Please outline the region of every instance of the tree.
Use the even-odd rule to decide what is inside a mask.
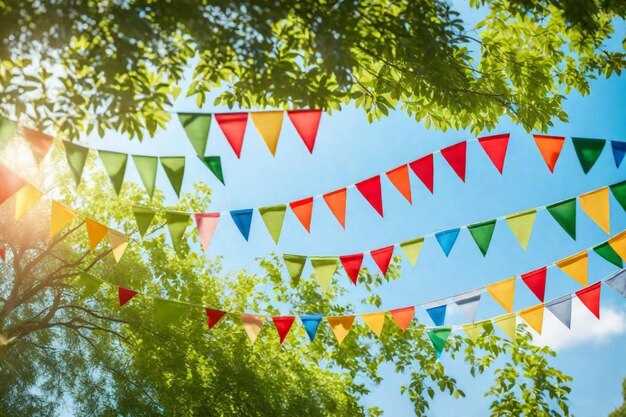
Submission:
[[[622,384],[622,394],[624,401],[624,403],[619,407],[609,414],[609,417],[625,417],[626,415],[626,378],[625,378]]]
[[[389,2],[378,0],[320,1],[279,0],[275,1],[244,0],[224,2],[190,0],[168,1],[37,1],[6,0],[0,3],[0,113],[22,117],[26,123],[70,139],[95,129],[102,135],[111,128],[141,138],[147,133],[151,135],[170,121],[169,109],[183,86],[201,108],[211,93],[217,95],[214,103],[240,107],[321,108],[329,112],[351,102],[364,109],[371,122],[397,107],[430,126],[441,129],[469,127],[475,132],[493,128],[503,114],[528,129],[546,130],[554,119],[567,120],[562,107],[565,93],[574,90],[588,94],[590,78],[620,74],[626,63],[624,48],[614,46],[614,25],[626,16],[626,7],[622,1],[537,0],[469,0],[470,6],[487,16],[475,27],[468,26],[448,2],[441,0]]]

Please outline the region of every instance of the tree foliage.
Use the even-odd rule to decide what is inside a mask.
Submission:
[[[609,414],[609,417],[626,417],[626,378],[625,378],[622,384],[622,394],[624,401],[624,403],[619,407],[613,411]]]

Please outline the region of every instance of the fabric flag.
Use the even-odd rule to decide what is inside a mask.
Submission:
[[[180,197],[180,193],[184,176],[185,168],[185,157],[159,157],[160,161],[163,168],[172,186],[176,193],[177,197]]]
[[[456,304],[463,312],[467,317],[469,321],[474,322],[476,318],[477,313],[481,297],[481,290],[470,292],[457,296],[453,299]]]
[[[616,141],[611,141],[611,145],[613,153],[614,160],[617,168],[619,168],[626,154],[626,142]]]
[[[619,268],[623,268],[623,261],[621,257],[615,251],[608,242],[605,242],[599,245],[598,245],[593,248],[596,253],[597,254],[609,262],[613,264]]]
[[[599,139],[592,139],[572,137],[572,141],[578,158],[584,173],[587,174],[594,165],[599,157],[607,141]]]
[[[583,286],[588,286],[588,255],[587,251],[583,251],[555,263],[564,272]]]
[[[155,187],[158,164],[158,157],[136,155],[132,155],[132,158],[143,184],[150,198],[152,198],[154,191]]]
[[[507,312],[512,312],[514,303],[515,283],[515,277],[512,277],[501,281],[487,286],[485,288],[495,301],[497,301]]]
[[[181,242],[191,217],[189,213],[167,211],[165,214],[168,229],[172,243],[172,245],[176,252],[179,252],[181,248]]]
[[[76,216],[77,213],[58,202],[53,200],[51,204],[51,209],[50,232],[49,239],[51,239],[64,228],[71,223]]]
[[[220,156],[205,156],[200,159],[209,169],[224,186],[225,184],[223,173]]]
[[[88,235],[89,242],[89,246],[90,250],[94,250],[99,243],[108,235],[109,229],[108,227],[90,218],[86,218],[85,223]]]
[[[111,246],[113,255],[116,262],[119,262],[125,251],[128,245],[129,240],[128,236],[126,236],[112,229],[109,229],[108,234],[108,239]]]
[[[86,299],[91,297],[96,294],[100,287],[102,283],[100,280],[86,273],[79,276],[73,280],[72,284],[80,287],[82,293],[81,296]]]
[[[576,292],[577,296],[584,305],[600,320],[600,305],[601,285],[601,281],[580,290]]]
[[[521,275],[522,280],[526,285],[540,301],[544,302],[547,271],[547,267],[544,266],[540,268],[526,273]]]
[[[513,341],[515,340],[516,336],[516,316],[513,312],[504,316],[494,319],[495,324],[497,324],[506,335]]]
[[[98,154],[115,190],[116,194],[119,195],[124,179],[127,163],[128,155],[123,153],[99,150]]]
[[[493,234],[496,223],[496,219],[468,226],[468,229],[472,237],[477,245],[483,256],[486,256]]]
[[[546,209],[565,231],[575,240],[576,238],[576,198],[572,198],[567,200],[547,206]]]
[[[421,158],[410,163],[409,166],[415,174],[418,177],[431,193],[434,193],[434,161],[433,154],[430,154]]]
[[[20,190],[26,183],[24,180],[7,167],[4,164],[0,163],[0,204],[2,204],[8,199]]]
[[[518,241],[524,250],[526,250],[531,236],[536,216],[536,210],[531,210],[506,217],[506,221]]]
[[[207,321],[208,329],[211,330],[223,317],[226,313],[226,312],[218,310],[206,308],[205,313],[207,317]]]
[[[478,141],[483,149],[498,171],[502,174],[509,140],[510,134],[501,134],[479,138]]]
[[[460,227],[455,229],[452,229],[436,233],[435,237],[447,258],[448,257],[456,241],[460,231]]]
[[[311,257],[311,263],[313,267],[314,272],[323,291],[327,290],[336,271],[338,267],[339,260],[335,257]]]
[[[567,294],[567,295],[551,301],[545,304],[546,308],[569,329],[571,326],[572,296],[572,294]]]
[[[480,323],[475,323],[467,324],[462,326],[463,330],[465,331],[469,338],[472,342],[476,342],[482,333],[482,332],[484,328],[484,323],[482,322],[478,322]]]
[[[539,334],[542,334],[543,321],[544,315],[544,304],[538,304],[540,305],[533,306],[520,311],[519,316],[532,328]]]
[[[412,266],[415,267],[418,258],[422,248],[424,240],[425,238],[421,237],[416,239],[400,243],[399,245]]]
[[[155,298],[154,301],[154,315],[157,326],[161,328],[167,328],[168,326],[178,324],[187,315],[189,307],[188,305],[174,301]]]
[[[451,334],[451,330],[450,326],[445,328],[440,328],[429,330],[427,333],[433,345],[437,358],[440,358],[441,354],[445,347],[447,340]]]
[[[294,286],[298,284],[300,280],[307,258],[306,256],[295,255],[287,254],[283,254],[284,263],[291,278],[291,281]]]
[[[17,221],[23,217],[28,211],[33,208],[36,203],[40,200],[42,196],[42,192],[37,189],[31,185],[27,183],[16,192],[15,203],[15,220]]]
[[[307,198],[289,203],[290,208],[299,221],[306,230],[306,231],[310,233],[310,228],[312,215],[313,203],[314,200],[312,196]]]
[[[622,260],[626,260],[626,232],[622,232],[607,241],[611,247],[622,259]]]
[[[219,221],[220,213],[195,213],[195,219],[202,246],[204,251],[206,252],[210,243],[215,230]]]
[[[228,113],[224,114],[215,114],[215,118],[228,142],[238,158],[240,158],[248,117],[248,113]]]
[[[133,213],[137,224],[138,230],[141,236],[144,237],[148,230],[156,214],[156,211],[150,208],[138,206],[133,206]]]
[[[446,303],[442,305],[436,306],[426,309],[426,311],[436,326],[443,326],[445,322],[445,318],[447,306]]]
[[[538,148],[548,167],[551,173],[553,172],[556,164],[561,153],[565,138],[564,137],[554,136],[541,135],[535,134],[533,137]]]
[[[583,211],[603,230],[608,234],[610,234],[610,219],[609,190],[607,186],[599,189],[579,196],[580,204]]]
[[[364,323],[380,338],[383,329],[385,317],[385,312],[376,312],[374,313],[362,314],[360,316]]]
[[[135,290],[127,289],[122,287],[118,287],[118,293],[119,303],[120,307],[122,307],[131,300],[134,296],[138,294]]]
[[[412,306],[407,307],[391,310],[390,309],[390,313],[393,319],[403,332],[406,331],[415,315],[415,308]]]
[[[178,116],[181,123],[191,144],[199,157],[203,157],[205,153],[209,134],[212,117],[212,114],[186,113],[178,113]]]
[[[0,260],[2,260],[4,262],[6,259],[6,249],[4,248],[0,248]]]
[[[253,212],[253,209],[243,209],[241,210],[235,210],[230,212],[232,218],[238,229],[241,233],[247,242],[249,236],[250,230]]]
[[[275,156],[275,154],[282,126],[284,113],[283,111],[265,111],[261,112],[254,112],[250,114],[252,120],[259,134],[265,143],[272,155]]]
[[[77,186],[79,184],[81,179],[87,157],[89,152],[88,148],[78,145],[68,141],[63,141],[64,146],[66,151],[66,157],[72,174]]]
[[[467,143],[464,141],[445,148],[441,150],[441,154],[448,163],[463,182],[465,181],[466,165],[466,153]]]
[[[241,317],[244,329],[252,345],[254,344],[263,327],[266,318],[262,316],[258,316],[242,314]]]
[[[323,195],[324,200],[335,217],[342,227],[345,229],[346,207],[346,202],[347,192],[346,187]]]
[[[346,273],[354,285],[356,285],[358,281],[359,274],[363,259],[363,253],[341,256],[340,259]]]
[[[295,316],[280,316],[278,317],[272,317],[273,322],[276,328],[279,335],[281,345],[283,344],[295,320]],[[282,111],[281,114],[282,116]]]
[[[44,133],[25,127],[22,128],[25,139],[29,142],[33,156],[38,164],[45,158],[49,151],[49,150],[53,143],[53,137]]]
[[[288,116],[290,119],[296,130],[302,139],[310,153],[312,154],[315,143],[321,116],[321,110],[293,110],[287,112]]]
[[[384,276],[387,274],[388,267],[392,258],[394,249],[394,245],[386,247],[371,251],[370,254]]]
[[[614,197],[618,202],[623,209],[626,210],[626,180],[621,182],[610,186],[611,191]]]
[[[318,314],[309,314],[299,317],[311,342],[313,342],[323,316]]]
[[[273,206],[263,207],[258,209],[263,221],[275,243],[278,244],[284,220],[286,209],[286,204]]]
[[[350,316],[345,316],[327,317],[327,320],[333,332],[337,339],[339,345],[341,344],[349,332],[352,325],[355,319],[355,315],[348,315]]]
[[[363,196],[371,205],[378,213],[383,218],[383,207],[381,185],[380,176],[378,175],[373,177],[355,184],[357,188]]]
[[[0,116],[0,150],[3,149],[7,145],[14,135],[17,129],[17,122],[4,117]]]
[[[624,297],[626,297],[626,270],[621,270],[611,276],[605,280],[605,284],[617,292]]]
[[[389,180],[402,195],[406,198],[408,202],[412,204],[412,200],[410,180],[409,176],[408,165],[403,165],[399,167],[387,172],[386,174]]]

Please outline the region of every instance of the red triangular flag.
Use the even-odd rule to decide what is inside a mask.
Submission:
[[[394,245],[386,247],[371,251],[370,253],[375,262],[380,269],[383,275],[386,275],[388,267],[390,263],[394,249]]]
[[[599,319],[600,317],[600,304],[601,282],[598,282],[594,284],[576,292],[576,294],[582,303]]]
[[[206,308],[205,310],[207,318],[208,324],[208,328],[209,330],[213,328],[221,319],[226,313],[226,312],[218,310]]]
[[[31,146],[31,149],[38,163],[43,159],[44,159],[53,143],[53,137],[49,135],[43,133],[26,127],[22,127],[24,136]]]
[[[240,158],[248,117],[248,113],[226,113],[224,114],[215,114],[215,119],[220,127],[230,145],[238,158]]]
[[[345,270],[351,281],[356,285],[357,283],[360,270],[364,255],[361,253],[357,254],[341,256],[340,255],[340,259]]]
[[[4,262],[5,260],[6,252],[5,248],[0,248],[0,259]]]
[[[25,181],[2,163],[0,163],[0,204],[4,203],[8,199],[20,189],[25,183]]]
[[[383,205],[382,198],[381,183],[380,176],[378,175],[373,177],[355,184],[357,188],[365,198],[379,214],[382,218],[383,214]]]
[[[465,181],[466,162],[466,150],[467,146],[465,141],[453,145],[445,148],[440,151],[442,155],[455,172],[461,179],[463,181]]]
[[[312,214],[313,202],[313,197],[309,197],[301,200],[289,203],[290,207],[295,215],[307,231],[310,233],[310,227]]]
[[[510,134],[499,134],[501,135],[496,135],[480,138],[478,140],[483,149],[501,174],[502,174],[509,140]]]
[[[521,275],[522,279],[527,286],[537,297],[540,301],[544,301],[547,270],[547,269],[544,265],[544,267],[531,271]]]
[[[120,287],[118,287],[118,293],[119,303],[120,307],[124,306],[127,303],[137,294],[137,292],[133,290]]]
[[[409,203],[412,203],[411,187],[408,169],[408,165],[403,165],[387,172],[386,174],[390,181],[403,196],[407,199]]]
[[[428,189],[432,194],[434,191],[434,169],[433,154],[430,154],[412,162],[409,165],[412,170]]]
[[[321,110],[295,110],[287,112],[288,116],[292,122],[295,128],[305,144],[310,153],[312,154],[315,143],[321,116]]]
[[[280,338],[280,342],[281,346],[284,343],[285,339],[289,332],[294,322],[295,318],[294,316],[280,316],[278,317],[272,317],[272,319],[278,332]]]

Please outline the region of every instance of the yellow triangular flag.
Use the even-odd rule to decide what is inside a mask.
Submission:
[[[509,337],[514,342],[516,335],[516,315],[513,313],[500,317],[493,320],[495,324],[497,324]]]
[[[277,145],[282,125],[284,113],[283,111],[268,111],[266,112],[255,112],[251,113],[251,118],[256,128],[272,155],[275,155]]]
[[[462,327],[472,342],[476,342],[476,341],[480,336],[482,333],[484,327],[484,322],[478,322],[476,323],[472,323],[464,325]]]
[[[507,312],[512,312],[513,308],[514,301],[515,277],[512,277],[501,281],[487,286],[486,289],[495,301],[496,300]]]
[[[626,231],[620,233],[612,238],[608,240],[610,247],[624,260],[626,260]]]
[[[533,228],[536,216],[536,210],[531,210],[506,217],[506,222],[524,250],[526,251]]]
[[[51,239],[73,220],[76,216],[76,213],[68,208],[62,204],[58,202],[53,200],[51,206],[50,234],[50,239]]]
[[[378,312],[374,313],[371,313],[359,315],[363,321],[376,335],[380,337],[383,328],[385,317],[385,312]]]
[[[16,221],[20,219],[41,199],[42,193],[37,189],[31,185],[27,183],[17,192],[15,202],[15,219]]]
[[[327,320],[330,326],[338,341],[338,344],[341,344],[347,335],[355,319],[354,314],[349,316],[345,316],[327,317]]]
[[[605,187],[579,196],[579,199],[582,210],[603,230],[608,234],[610,234],[610,221],[609,188]]]
[[[519,312],[520,317],[531,327],[539,334],[542,334],[542,329],[544,313],[544,304],[541,304],[525,309]]]
[[[128,236],[122,234],[112,229],[109,229],[108,234],[108,238],[112,248],[113,255],[116,261],[119,262],[126,249],[128,245],[128,240],[129,240]]]
[[[90,218],[87,218],[85,222],[89,239],[89,244],[90,250],[93,250],[104,237],[108,235],[109,229],[107,226],[101,224]]]
[[[263,316],[258,316],[242,314],[241,317],[243,324],[244,329],[251,343],[254,344],[257,338],[260,333],[263,326],[266,318]]]
[[[584,286],[588,286],[588,254],[586,250],[559,261],[555,263],[562,271]]]

